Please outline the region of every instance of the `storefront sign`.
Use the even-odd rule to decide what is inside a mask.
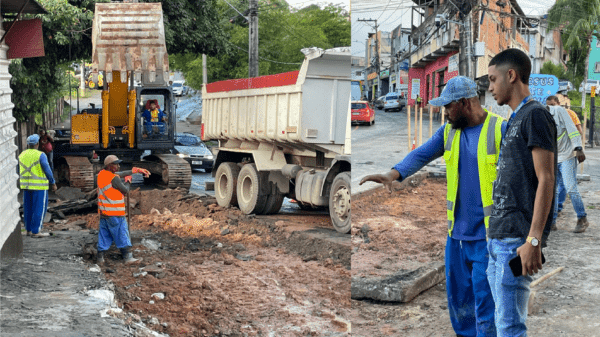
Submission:
[[[545,104],[547,96],[556,95],[558,88],[558,79],[553,75],[535,74],[531,74],[529,81],[529,87],[532,98],[536,99],[539,103]]]
[[[420,94],[420,79],[412,79],[411,92],[411,99],[416,99],[418,94],[419,96]]]

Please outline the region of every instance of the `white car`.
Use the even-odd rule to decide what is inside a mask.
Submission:
[[[585,85],[585,90],[586,94],[589,93],[591,93],[591,87],[594,86],[596,87],[596,94],[599,95],[600,95],[600,80],[596,80],[588,79],[584,82],[582,82],[579,88],[579,92],[583,92],[584,88],[584,83]]]
[[[172,87],[173,93],[176,96],[181,96],[183,95],[184,85],[184,81],[173,81]]]

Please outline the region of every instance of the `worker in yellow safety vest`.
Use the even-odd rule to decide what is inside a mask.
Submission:
[[[448,305],[451,323],[457,335],[472,336],[496,336],[494,317],[494,302],[486,274],[489,256],[486,244],[486,232],[492,204],[492,186],[496,176],[496,165],[499,156],[502,132],[506,127],[505,121],[499,116],[489,112],[480,105],[476,83],[467,77],[459,76],[449,80],[440,97],[428,101],[432,106],[444,106],[447,123],[439,128],[430,140],[410,153],[388,173],[365,176],[360,182],[361,185],[368,181],[384,184],[391,191],[391,182],[404,180],[435,159],[443,156],[446,163],[448,233],[445,256]]]
[[[105,261],[105,253],[114,242],[117,248],[120,249],[124,262],[128,264],[139,262],[142,259],[134,259],[128,248],[132,246],[126,217],[126,208],[124,195],[128,193],[129,187],[123,183],[120,177],[123,176],[125,182],[131,183],[131,175],[137,173],[142,173],[147,177],[151,174],[147,170],[135,167],[129,171],[119,171],[121,161],[116,155],[110,155],[105,158],[104,162],[105,168],[99,172],[97,177],[98,195],[98,208],[100,215],[100,219],[97,248],[98,252],[97,262],[102,265]]]
[[[27,232],[27,236],[38,237],[42,237],[49,236],[49,234],[41,232],[44,218],[47,210],[49,185],[52,185],[52,191],[56,191],[57,187],[46,155],[42,152],[38,150],[40,135],[34,134],[27,137],[27,150],[23,151],[19,156],[20,182],[20,187],[23,191],[23,205],[24,217],[23,221]]]

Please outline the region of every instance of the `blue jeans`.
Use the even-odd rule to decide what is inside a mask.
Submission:
[[[115,242],[116,247],[120,249],[132,246],[129,235],[127,222],[125,216],[112,216],[107,218],[101,217],[99,225],[98,242],[97,251],[105,251],[109,249],[113,242]]]
[[[448,236],[445,254],[446,276],[446,282],[449,312],[452,325],[456,334],[462,336],[496,336],[496,329],[494,321],[494,302],[486,274],[486,269],[488,265],[489,256],[486,245],[486,240],[464,241],[457,240]]]
[[[145,129],[147,134],[152,134],[153,132],[153,127],[157,127],[157,132],[160,134],[164,134],[165,132],[165,124],[163,123],[158,123],[154,124],[144,124]]]
[[[557,214],[561,212],[563,208],[563,205],[566,199],[566,195],[567,195],[566,189],[562,179],[557,179]]]
[[[560,202],[560,196],[561,190],[560,185],[561,179],[564,184],[564,189],[569,195],[578,219],[587,216],[582,199],[577,187],[576,171],[577,165],[577,158],[575,157],[558,164],[558,168],[556,178],[558,183],[557,194],[557,203],[555,203],[553,218],[553,222],[555,222],[559,209],[558,203]],[[562,210],[562,201],[560,207]]]
[[[491,239],[488,241],[489,261],[487,271],[487,276],[495,303],[495,320],[497,335],[501,337],[523,337],[527,336],[527,329],[525,324],[527,316],[527,308],[530,290],[530,284],[533,278],[529,275],[514,277],[509,266],[509,261],[513,258],[517,256],[516,249],[525,243],[525,238],[506,238],[504,239]]]

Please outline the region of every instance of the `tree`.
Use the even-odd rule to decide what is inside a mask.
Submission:
[[[43,37],[46,56],[12,61],[8,68],[11,75],[12,100],[15,105],[12,113],[18,121],[22,121],[49,108],[56,100],[67,92],[68,75],[67,71],[73,62],[91,59],[92,47],[91,34],[95,3],[110,2],[109,0],[37,0],[49,13],[42,15],[25,15],[24,19],[37,17],[42,19]],[[162,0],[165,29],[165,40],[168,53],[205,53],[209,55],[220,55],[230,53],[231,48],[227,43],[227,36],[220,24],[217,0]],[[158,2],[155,0],[149,0],[145,2]]]
[[[557,0],[549,12],[549,28],[553,29],[560,27],[562,31],[562,36],[565,48],[584,50],[588,51],[582,53],[585,64],[585,78],[587,77],[589,65],[589,53],[593,35],[600,39],[600,0],[581,0],[577,1],[567,0]],[[582,93],[582,107],[585,107],[586,95],[585,90]]]
[[[11,86],[13,91],[12,100],[14,104],[13,115],[19,121],[26,121],[31,115],[39,114],[52,107],[52,103],[65,93],[68,79],[67,67],[70,62],[84,58],[88,58],[91,53],[91,29],[94,1],[78,1],[77,6],[70,3],[66,0],[37,0],[50,14],[34,16],[42,19],[43,37],[46,56],[19,60],[12,60],[9,66],[9,71],[12,75]],[[33,18],[26,14],[25,19]]]
[[[546,62],[545,62],[540,70],[541,75],[542,74],[548,74],[556,76],[558,79],[562,79],[566,77],[566,72],[562,66],[561,65],[557,65],[551,62],[552,61],[548,61]]]
[[[304,59],[301,49],[311,47],[327,48],[350,45],[350,23],[348,19],[348,13],[340,7],[331,5],[321,9],[317,6],[311,6],[293,12],[285,1],[277,0],[259,2],[259,63],[260,75],[265,75],[297,70]],[[208,77],[210,82],[236,78],[244,78],[248,76],[248,25],[233,8],[223,1],[219,1],[219,6],[222,27],[229,38],[227,43],[231,48],[231,52],[213,57],[208,57]],[[202,83],[202,66],[201,55],[193,53],[186,53],[177,55],[170,55],[170,68],[182,71],[189,86],[200,90]],[[248,2],[239,0],[228,0],[234,7],[243,13],[248,9]]]

